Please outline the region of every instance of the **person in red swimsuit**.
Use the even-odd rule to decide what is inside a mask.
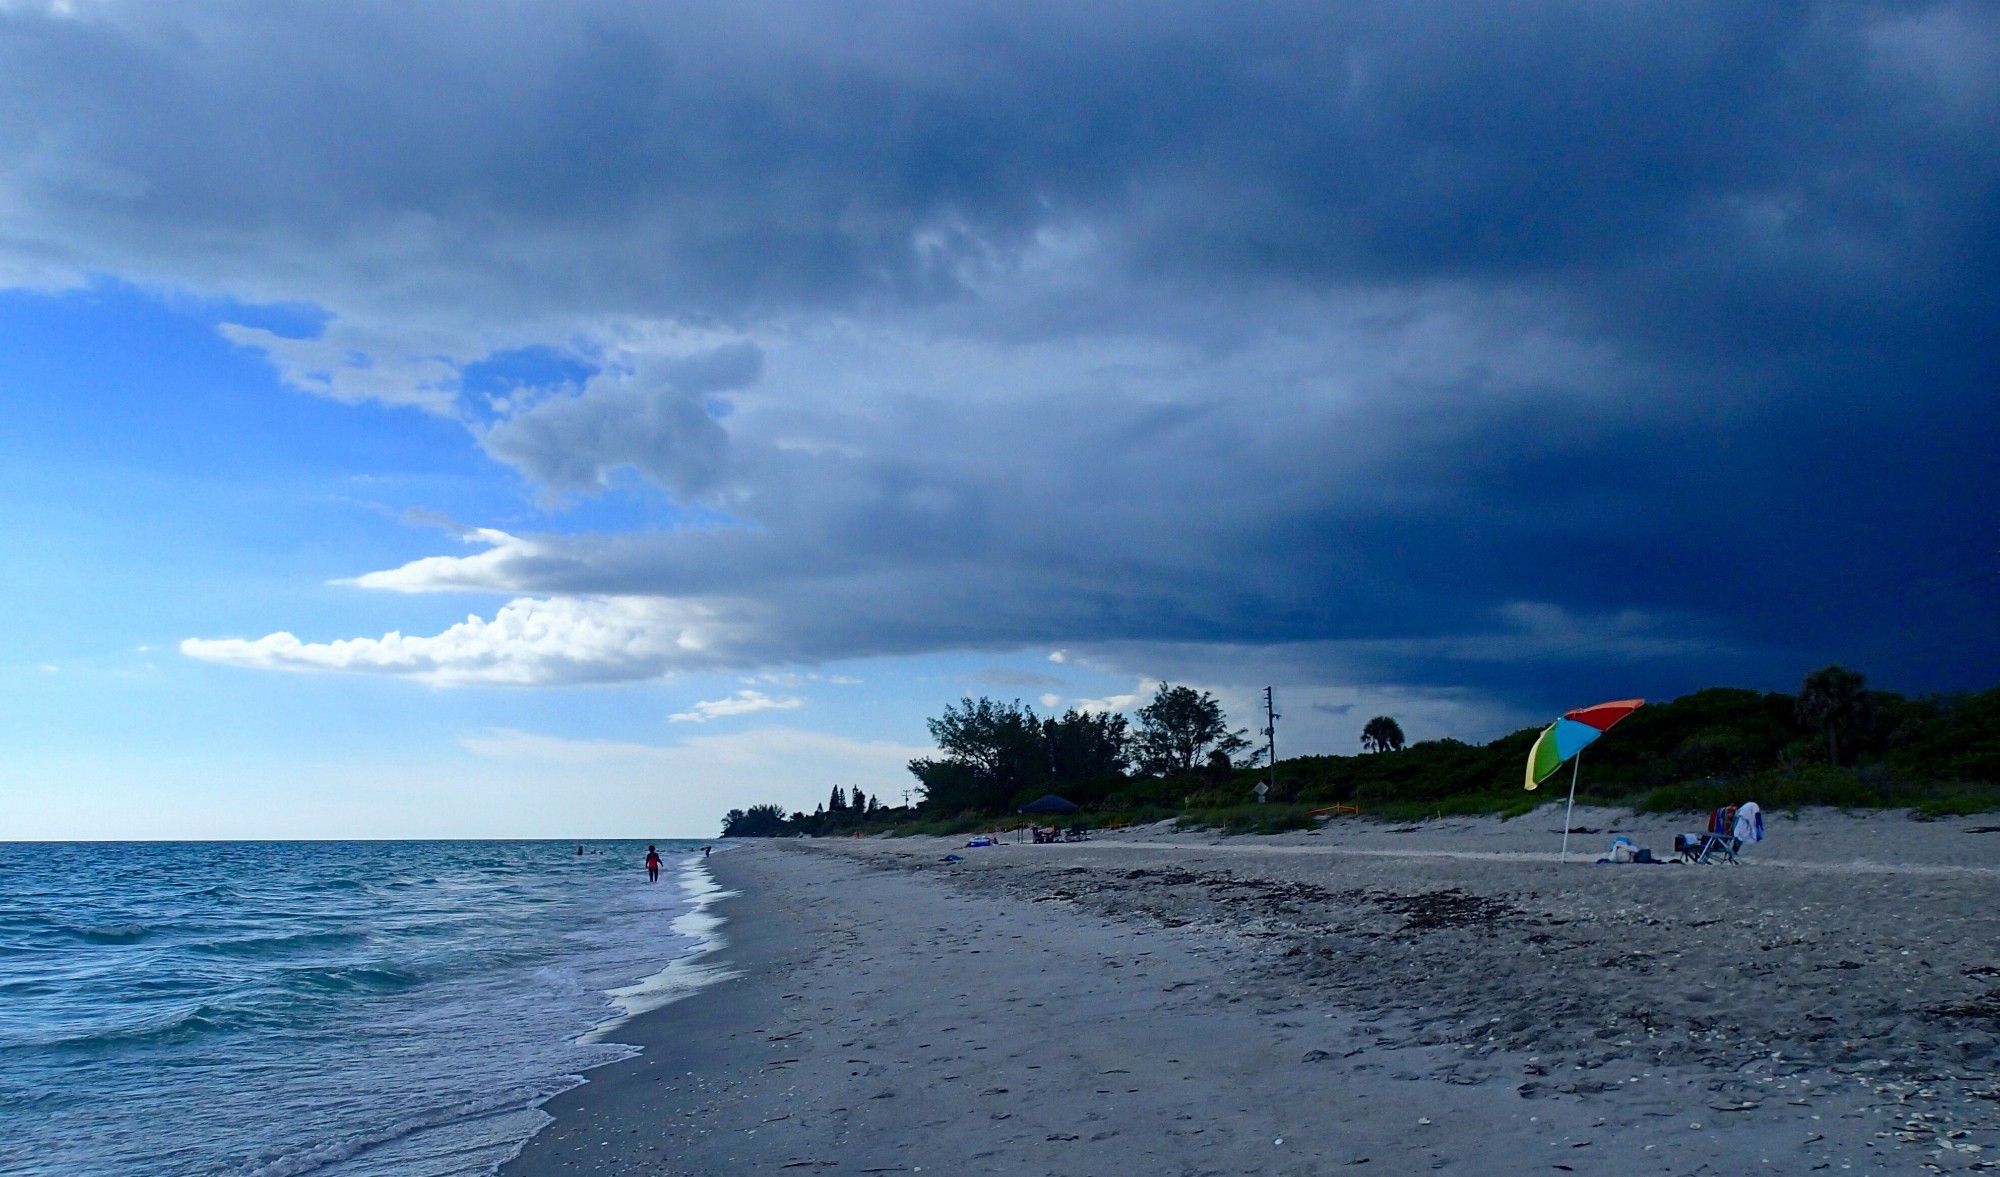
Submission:
[[[657,882],[661,869],[662,861],[655,846],[649,845],[645,860],[645,864],[649,878],[649,882]]]

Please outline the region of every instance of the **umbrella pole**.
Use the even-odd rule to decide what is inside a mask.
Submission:
[[[1577,779],[1580,769],[1581,750],[1579,750],[1573,759],[1573,773],[1565,815],[1564,833],[1561,853],[1559,859],[1559,865],[1566,864],[1566,853],[1573,810]]]

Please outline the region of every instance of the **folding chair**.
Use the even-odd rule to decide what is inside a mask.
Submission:
[[[1674,854],[1680,862],[1688,864],[1712,864],[1719,861],[1737,862],[1735,855],[1740,846],[1733,838],[1710,832],[1675,835]]]
[[[1737,868],[1743,863],[1736,858],[1736,852],[1745,847],[1736,833],[1736,805],[1725,805],[1708,816],[1708,829],[1702,833],[1702,840],[1694,848],[1694,857],[1689,860],[1709,868],[1718,863],[1729,863]]]
[[[1738,854],[1743,842],[1732,835],[1713,833],[1703,833],[1692,861],[1698,864],[1710,865],[1725,862],[1735,865],[1740,865]]]
[[[1730,805],[1711,813],[1708,830],[1698,835],[1677,835],[1675,845],[1677,856],[1684,862],[1703,864],[1727,863],[1741,866],[1739,853],[1747,843],[1761,840],[1763,836],[1763,823],[1760,809],[1755,802],[1747,802],[1740,806]]]

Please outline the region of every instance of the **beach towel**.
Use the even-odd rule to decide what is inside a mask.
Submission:
[[[1764,825],[1760,808],[1755,801],[1746,802],[1737,809],[1732,834],[1738,841],[1746,843],[1760,842],[1764,837]]]

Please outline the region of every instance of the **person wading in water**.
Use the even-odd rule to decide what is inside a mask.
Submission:
[[[660,872],[662,861],[655,846],[649,845],[645,860],[645,864],[650,882],[657,882]]]

